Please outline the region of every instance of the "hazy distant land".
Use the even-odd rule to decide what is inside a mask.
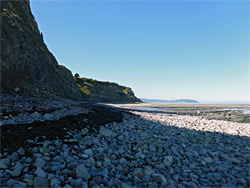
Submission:
[[[149,99],[141,98],[142,101],[148,103],[157,103],[172,104],[198,104],[199,102],[197,100],[185,99],[169,100],[152,99]]]

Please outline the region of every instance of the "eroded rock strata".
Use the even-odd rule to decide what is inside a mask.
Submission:
[[[30,2],[26,0],[18,1],[2,1],[1,4],[1,93],[16,93],[28,96],[48,98],[65,98],[77,100],[81,100],[81,94],[74,81],[72,74],[66,67],[59,65],[53,54],[49,51],[43,40],[43,36],[39,31],[38,26],[31,12],[30,6]]]

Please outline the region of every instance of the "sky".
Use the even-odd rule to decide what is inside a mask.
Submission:
[[[59,63],[71,70],[73,74],[79,73],[81,77],[92,78],[98,80],[115,82],[132,88],[137,97],[153,99],[193,99],[203,102],[250,102],[250,37],[249,12],[250,8],[249,1],[163,1],[79,1],[51,1],[31,0],[31,8],[40,30],[49,49],[54,55]]]

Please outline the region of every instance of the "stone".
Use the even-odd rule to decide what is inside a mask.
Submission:
[[[83,180],[79,178],[80,179],[74,179],[70,181],[71,186],[76,187],[82,187],[83,183]]]
[[[50,157],[46,156],[45,156],[41,159],[44,159],[46,161],[50,161],[52,159]],[[46,153],[45,152],[45,154],[46,154]]]
[[[36,111],[37,112],[32,113],[30,117],[33,119],[41,119],[43,116],[41,114]]]
[[[98,161],[97,160],[96,165],[97,167],[101,167],[102,166],[102,162]]]
[[[90,158],[84,161],[84,163],[86,166],[91,168],[91,167],[95,166],[95,162],[94,158],[90,157]]]
[[[232,159],[232,163],[236,164],[240,164],[241,162],[241,160],[234,158]]]
[[[119,158],[119,163],[122,164],[127,164],[128,163],[126,159],[125,158],[121,158],[120,160]]]
[[[76,173],[78,178],[82,178],[82,179],[86,180],[90,179],[91,176],[88,170],[85,166],[86,165],[83,164],[79,165],[76,169]]]
[[[52,178],[50,183],[50,187],[59,187],[61,183],[60,180],[59,180],[56,178]]]
[[[63,188],[71,188],[73,187],[68,184],[65,184]]]
[[[25,177],[25,180],[33,180],[34,178],[34,176],[29,174],[27,174],[23,177]]]
[[[117,153],[122,154],[124,153],[124,149],[121,148],[117,150]]]
[[[19,156],[17,152],[13,152],[12,154],[7,157],[8,159],[13,160],[15,161],[19,159]]]
[[[222,177],[221,176],[219,173],[216,173],[213,175],[214,177],[217,181],[221,180]]]
[[[6,158],[0,160],[0,164],[4,164],[8,166],[9,164],[10,166],[10,159]]]
[[[152,178],[156,181],[160,183],[162,183],[162,182],[167,184],[167,181],[165,177],[161,174],[152,174]]]
[[[120,135],[116,138],[118,138],[118,140],[123,140],[124,138],[124,136]]]
[[[123,182],[121,186],[123,188],[131,188],[131,186],[126,183]]]
[[[9,179],[7,182],[8,187],[13,187],[16,183],[17,185],[18,181],[13,179]]]
[[[144,182],[150,182],[152,180],[150,176],[145,175],[142,179]]]
[[[112,131],[113,130],[106,129],[102,127],[99,131],[99,134],[100,132],[101,136],[108,137],[115,137],[117,134]]]
[[[67,156],[66,159],[66,161],[70,163],[71,162],[77,162],[77,160],[70,156]]]
[[[19,148],[21,149],[17,150],[17,153],[22,156],[26,155],[25,154],[24,152],[25,152],[23,148]]]
[[[104,152],[104,148],[99,148],[96,150],[100,153],[103,153]]]
[[[51,179],[55,177],[55,175],[51,173],[48,173],[47,175],[47,179]]]
[[[49,113],[47,113],[42,117],[46,120],[53,120],[54,115]]]
[[[151,167],[149,166],[145,166],[144,169],[144,174],[147,176],[151,176],[153,173],[153,171]]]
[[[81,139],[81,134],[77,133],[76,135],[75,133],[73,138],[79,140]]]
[[[88,155],[89,156],[93,156],[93,151],[91,149],[88,149],[84,150],[84,153]]]
[[[94,179],[95,181],[98,185],[103,184],[104,184],[104,182],[101,176],[96,176]]]
[[[141,169],[135,169],[134,173],[133,171],[133,176],[136,176],[141,179],[144,175],[143,170]]]
[[[11,176],[16,177],[18,177],[21,173],[23,167],[19,162],[20,165],[15,168],[15,169],[11,174]]]
[[[151,143],[149,146],[150,151],[155,152],[156,150],[155,145],[154,147]]]
[[[48,148],[41,148],[39,149],[40,153],[44,153],[42,154],[46,153],[49,153],[50,151],[50,149]]]
[[[191,175],[189,175],[191,179],[198,180],[198,176],[192,173],[189,174]]]
[[[122,183],[119,179],[115,178],[113,182],[113,183],[116,187],[120,187]]]
[[[217,171],[219,172],[223,172],[224,173],[228,171],[228,167],[225,165],[221,166],[217,166]]]
[[[166,156],[165,158],[164,156],[163,163],[164,165],[168,167],[170,167],[174,162],[173,157],[171,156]]]
[[[27,142],[29,144],[35,144],[35,141],[30,139],[28,139]]]
[[[82,157],[86,159],[89,157],[87,154],[82,154]]]
[[[64,160],[61,156],[57,156],[53,158],[53,161],[56,162],[64,162]]]
[[[46,162],[46,161],[40,158],[37,158],[34,164],[35,167],[41,167],[41,168],[45,166]]]
[[[41,158],[43,155],[39,153],[35,153],[32,155],[36,158]],[[34,149],[34,148],[33,147],[33,149]]]
[[[23,180],[26,182],[28,186],[32,186],[33,188],[34,184],[34,180],[26,179]]]
[[[43,177],[36,177],[34,181],[34,187],[37,188],[48,188],[49,187],[49,183],[47,179]]]
[[[62,170],[62,174],[65,176],[68,176],[72,174],[72,173],[69,169],[65,168],[67,169]]]
[[[140,184],[142,181],[139,177],[135,176],[134,177],[134,182],[136,182],[136,184]]]
[[[35,174],[39,177],[43,178],[47,177],[46,173],[40,168],[42,167],[38,167],[35,171]]]
[[[27,186],[27,184],[23,182],[16,182],[18,183],[14,185],[13,188],[26,188]]]
[[[58,166],[54,166],[50,169],[55,172],[60,171],[60,167]]]
[[[244,178],[240,178],[238,179],[241,184],[246,185],[247,183],[246,179]]]
[[[81,130],[81,135],[83,136],[87,135],[89,131],[87,130],[89,129],[85,128]]]
[[[30,167],[27,167],[23,169],[24,174],[25,173],[28,172],[29,168]]]
[[[0,162],[0,169],[7,169],[9,167],[5,164]]]
[[[143,154],[140,152],[136,153],[135,156],[137,158],[141,158],[139,157]]]
[[[76,168],[79,164],[80,163],[74,162],[70,162],[72,163],[68,164],[68,168],[71,169],[71,170]]]
[[[211,157],[207,157],[202,160],[207,164],[209,164],[213,163],[213,159]]]

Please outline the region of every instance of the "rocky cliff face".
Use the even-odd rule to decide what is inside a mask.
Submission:
[[[59,66],[53,54],[48,49],[43,40],[43,36],[39,31],[37,24],[30,10],[30,4],[28,0],[20,0],[16,1],[1,1],[1,93],[18,93],[18,94],[36,97],[51,98],[65,98],[77,100],[81,100],[81,94],[73,79],[71,72],[63,66]]]
[[[94,81],[92,85],[91,84],[93,80],[89,79],[84,81],[78,80],[78,87],[76,84],[71,72],[65,67],[58,64],[54,56],[48,49],[43,40],[43,36],[39,31],[37,24],[31,12],[29,0],[15,0],[11,1],[1,1],[1,94],[18,94],[30,97],[49,98],[53,99],[64,98],[76,100],[81,100],[113,102],[136,102],[140,100],[135,97],[133,91],[129,88],[124,87],[117,84]]]
[[[81,91],[84,98],[88,101],[92,101],[111,102],[142,102],[141,100],[135,97],[134,93],[131,88],[119,85],[117,83],[109,82],[103,82],[87,78],[79,78],[79,74],[75,74],[74,78],[78,86]]]

